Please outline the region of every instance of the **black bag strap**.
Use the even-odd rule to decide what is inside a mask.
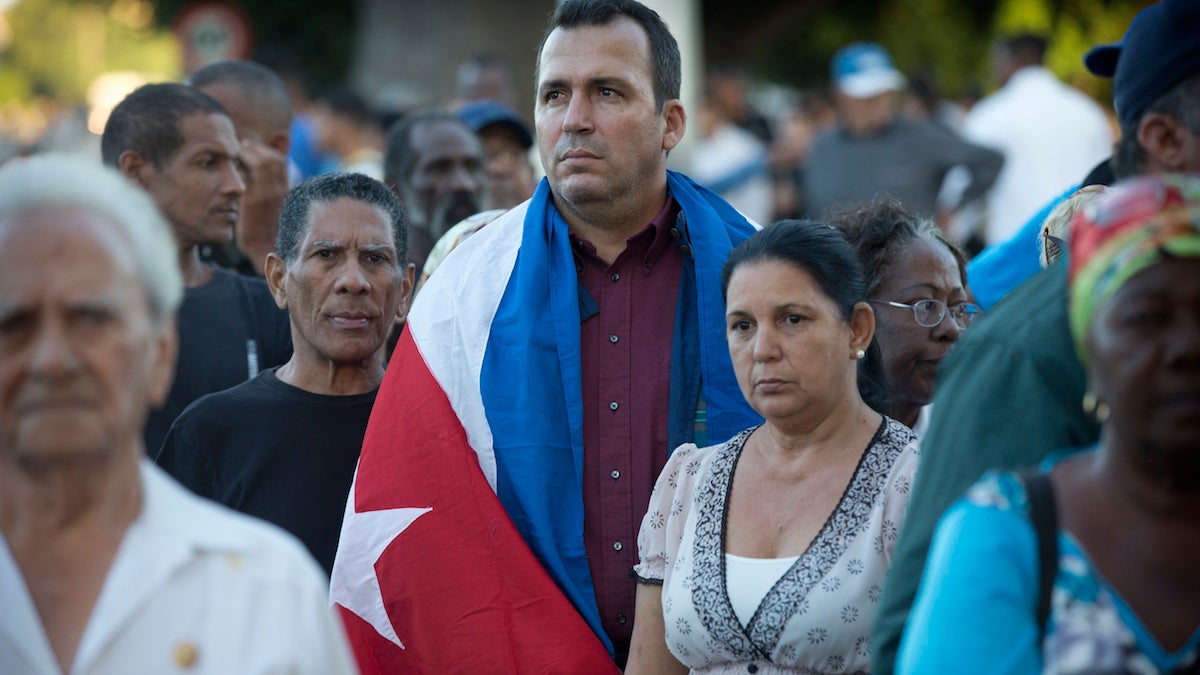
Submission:
[[[1039,577],[1039,593],[1036,616],[1039,629],[1044,637],[1050,612],[1053,587],[1058,568],[1058,518],[1053,486],[1048,475],[1034,468],[1023,468],[1015,472],[1024,484],[1030,508],[1030,518],[1035,530],[1038,549]]]

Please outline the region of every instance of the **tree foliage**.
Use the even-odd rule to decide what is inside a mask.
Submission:
[[[46,95],[63,104],[77,105],[86,102],[88,86],[102,73],[113,71],[134,71],[165,79],[178,77],[179,57],[173,37],[154,22],[153,6],[147,0],[21,0],[1,17],[8,25],[11,38],[7,45],[0,45],[0,102],[26,101],[36,95]]]

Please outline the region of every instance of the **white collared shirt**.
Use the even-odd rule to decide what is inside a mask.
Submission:
[[[327,603],[327,584],[319,568],[299,543],[280,529],[192,496],[146,459],[141,461],[144,504],[140,514],[125,534],[80,641],[69,675],[192,673],[357,673],[341,625]],[[0,674],[62,675],[34,604],[4,537],[0,534]]]
[[[1111,155],[1113,141],[1111,125],[1100,106],[1080,92],[1062,83],[1048,70],[1039,66],[1028,66],[1014,73],[1003,88],[977,103],[966,116],[962,132],[967,140],[1001,151],[1005,156],[1005,163],[994,185],[986,197],[986,240],[989,245],[1004,242],[1049,201],[1071,186],[1076,185],[1101,161]]]

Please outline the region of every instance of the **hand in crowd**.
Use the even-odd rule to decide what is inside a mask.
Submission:
[[[235,233],[237,245],[250,261],[258,274],[263,274],[267,254],[274,250],[278,226],[279,210],[289,188],[287,155],[268,145],[252,139],[242,139],[241,144],[241,164],[246,185],[239,225]]]

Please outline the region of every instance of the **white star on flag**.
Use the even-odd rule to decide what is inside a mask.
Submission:
[[[419,517],[432,510],[431,508],[403,508],[358,512],[354,508],[356,486],[352,485],[331,577],[330,602],[340,605],[358,616],[375,628],[378,633],[403,649],[404,645],[397,635],[385,609],[379,582],[374,566],[385,549]]]

